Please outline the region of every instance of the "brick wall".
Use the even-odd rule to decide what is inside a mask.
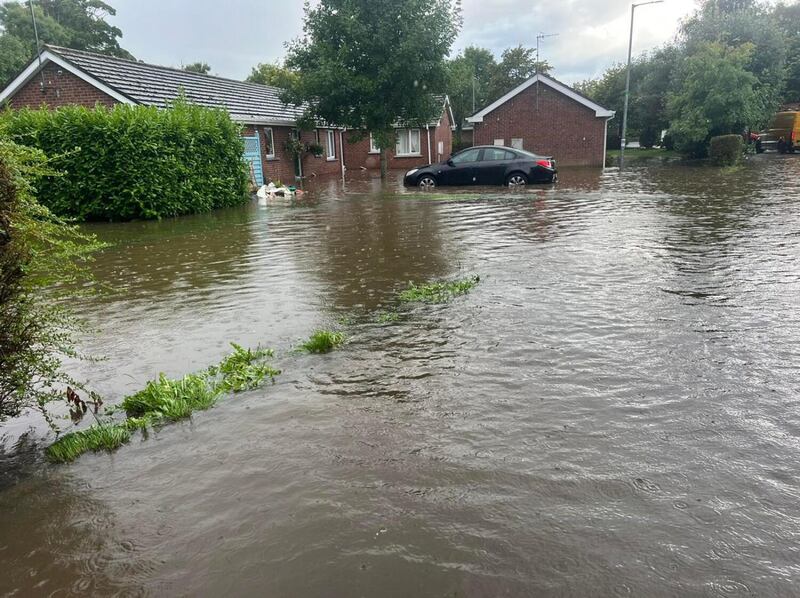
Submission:
[[[285,150],[285,146],[294,128],[282,126],[259,126],[247,125],[242,132],[244,136],[259,136],[264,174],[267,181],[280,181],[286,184],[293,184],[297,176],[295,161]],[[336,146],[336,159],[329,161],[325,150],[320,158],[307,153],[303,157],[303,177],[310,177],[341,174],[341,150],[338,131],[334,131],[334,142]],[[275,158],[268,158],[267,137],[264,131],[268,128],[272,129]],[[314,131],[303,131],[300,138],[302,142],[310,144],[316,143],[316,137]],[[325,129],[319,129],[320,144],[327,150],[327,134]]]
[[[110,107],[118,103],[113,98],[68,71],[63,70],[57,65],[50,63],[43,68],[45,84],[43,93],[41,85],[41,76],[38,74],[27,83],[10,98],[10,106],[17,109],[27,107],[35,109],[40,107],[44,104],[51,108],[56,108],[71,105],[79,105],[91,108],[98,104]]]
[[[345,164],[348,170],[352,171],[361,169],[380,170],[380,153],[370,153],[370,142],[368,134],[363,139],[354,142],[352,138],[345,135]],[[410,169],[431,162],[428,152],[428,134],[430,130],[430,148],[435,160],[436,154],[436,135],[439,128],[420,129],[420,155],[412,156],[397,156],[392,148],[388,150],[388,168],[394,170]],[[445,133],[441,135],[446,147],[448,147]],[[448,142],[452,145],[452,134]]]
[[[474,145],[492,145],[496,139],[503,139],[505,145],[511,146],[513,138],[523,138],[523,149],[540,154],[553,156],[560,165],[603,166],[606,119],[596,117],[594,111],[545,85],[536,83],[484,117],[484,122],[475,124]],[[538,110],[537,105],[537,86],[539,87]]]
[[[432,162],[441,162],[449,158],[453,150],[453,132],[451,127],[452,123],[450,119],[449,109],[445,109],[439,125],[435,130],[434,141],[432,149]],[[438,151],[440,141],[443,147],[441,154]]]

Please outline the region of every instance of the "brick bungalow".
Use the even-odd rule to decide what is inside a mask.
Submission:
[[[430,164],[445,161],[453,152],[453,140],[454,120],[449,96],[437,96],[437,101],[441,107],[439,115],[423,127],[404,127],[400,126],[396,127],[397,142],[394,150],[388,150],[389,168],[407,170],[424,163]],[[348,169],[380,169],[380,153],[371,135],[365,135],[360,141],[345,143],[345,162]]]
[[[475,145],[504,145],[554,157],[561,166],[605,166],[607,125],[615,113],[595,103],[569,87],[547,76],[539,73],[468,119],[474,126],[473,136]]]
[[[251,175],[257,184],[270,180],[292,181],[297,176],[342,175],[346,169],[380,169],[379,160],[368,137],[358,143],[349,144],[344,129],[323,127],[310,131],[299,131],[297,121],[304,111],[300,107],[283,103],[277,88],[175,69],[49,45],[44,48],[40,61],[36,57],[0,94],[0,106],[6,103],[13,108],[56,108],[69,105],[92,107],[99,105],[110,107],[119,104],[146,105],[164,108],[182,93],[192,104],[227,109],[232,119],[243,126],[246,159],[251,165]],[[448,157],[452,149],[452,114],[447,97],[441,99],[443,108],[440,118],[421,129],[399,129],[397,151],[391,154],[391,168],[401,168]],[[318,144],[324,148],[321,157],[306,153],[299,163],[286,151],[285,146],[290,137],[296,137],[306,144]]]
[[[12,108],[39,108],[43,106],[54,108],[70,105],[93,107],[98,104],[109,107],[119,104],[146,105],[164,108],[183,93],[189,101],[199,105],[226,109],[234,121],[242,124],[247,156],[254,182],[260,184],[266,180],[292,181],[298,175],[342,174],[342,131],[328,127],[299,132],[295,123],[302,113],[302,108],[285,104],[279,99],[280,89],[227,79],[55,46],[45,46],[40,61],[36,57],[0,94],[0,104],[8,103]],[[305,154],[300,165],[286,152],[285,143],[290,137],[298,135],[302,142],[322,144],[324,150],[321,157]]]

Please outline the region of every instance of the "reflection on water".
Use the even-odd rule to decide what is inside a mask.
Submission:
[[[343,185],[332,179],[309,181],[305,197],[174,221],[91,227],[112,245],[96,262],[97,277],[112,290],[87,301],[81,310],[95,328],[83,348],[108,360],[73,366],[114,402],[162,370],[175,376],[219,360],[229,341],[275,346],[284,372],[274,387],[248,393],[124,448],[114,456],[87,456],[71,467],[52,468],[31,459],[29,448],[0,461],[7,471],[0,486],[0,594],[94,594],[324,596],[586,596],[795,595],[798,580],[800,408],[797,384],[800,276],[797,219],[800,160],[762,155],[734,174],[681,164],[644,164],[625,171],[565,171],[559,187],[534,187],[520,194],[498,189],[465,189],[425,194],[359,175]],[[409,282],[474,274],[483,276],[478,289],[448,306],[416,307],[397,323],[375,324],[374,313],[392,307],[397,290]],[[299,356],[289,350],[315,327],[330,325],[345,314],[356,314],[345,349],[324,357]]]

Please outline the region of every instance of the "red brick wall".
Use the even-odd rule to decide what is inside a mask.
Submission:
[[[449,158],[452,153],[453,143],[453,132],[451,127],[452,123],[450,119],[450,111],[445,108],[440,124],[435,131],[434,141],[432,149],[432,162],[441,162]],[[439,141],[443,146],[443,151],[440,156],[438,151]]]
[[[71,105],[79,105],[91,108],[98,104],[110,107],[118,103],[113,98],[68,71],[63,70],[57,65],[50,63],[43,68],[45,84],[43,94],[41,84],[41,76],[38,74],[27,83],[10,98],[10,106],[17,109],[27,107],[35,109],[46,105],[51,108],[56,108]]]
[[[264,174],[267,181],[280,181],[286,184],[294,184],[296,177],[295,160],[285,151],[285,145],[291,134],[293,128],[282,126],[271,126],[273,127],[246,125],[243,131],[243,135],[248,136],[258,135],[261,146],[261,151]],[[336,161],[327,161],[327,152],[318,158],[310,154],[305,154],[303,158],[303,177],[310,177],[337,174],[341,174],[341,150],[338,131],[335,131]],[[267,158],[268,153],[266,141],[267,137],[263,131],[270,127],[273,133],[275,158]],[[313,131],[302,131],[300,139],[305,143],[315,143],[316,139]],[[320,143],[327,149],[327,137],[325,129],[319,129]]]
[[[495,139],[504,139],[505,145],[510,146],[512,138],[522,138],[525,150],[554,157],[560,165],[603,166],[606,119],[596,117],[594,111],[545,85],[540,85],[537,111],[537,83],[485,116],[484,122],[475,124],[474,145],[492,145]]]
[[[352,138],[348,139],[345,133],[345,164],[348,170],[352,171],[364,168],[371,170],[380,170],[380,153],[370,153],[370,147],[369,134],[359,141],[352,142]],[[389,169],[410,169],[417,166],[430,163],[428,152],[428,129],[420,128],[420,145],[421,155],[397,157],[393,149],[388,150]],[[430,128],[430,142],[431,152],[435,155],[436,150],[435,139],[435,129]]]

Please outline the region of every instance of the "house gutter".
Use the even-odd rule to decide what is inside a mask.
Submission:
[[[430,125],[426,125],[427,135],[428,156],[429,160],[429,165],[433,163],[431,159],[432,156],[431,151],[431,140],[430,129]]]

